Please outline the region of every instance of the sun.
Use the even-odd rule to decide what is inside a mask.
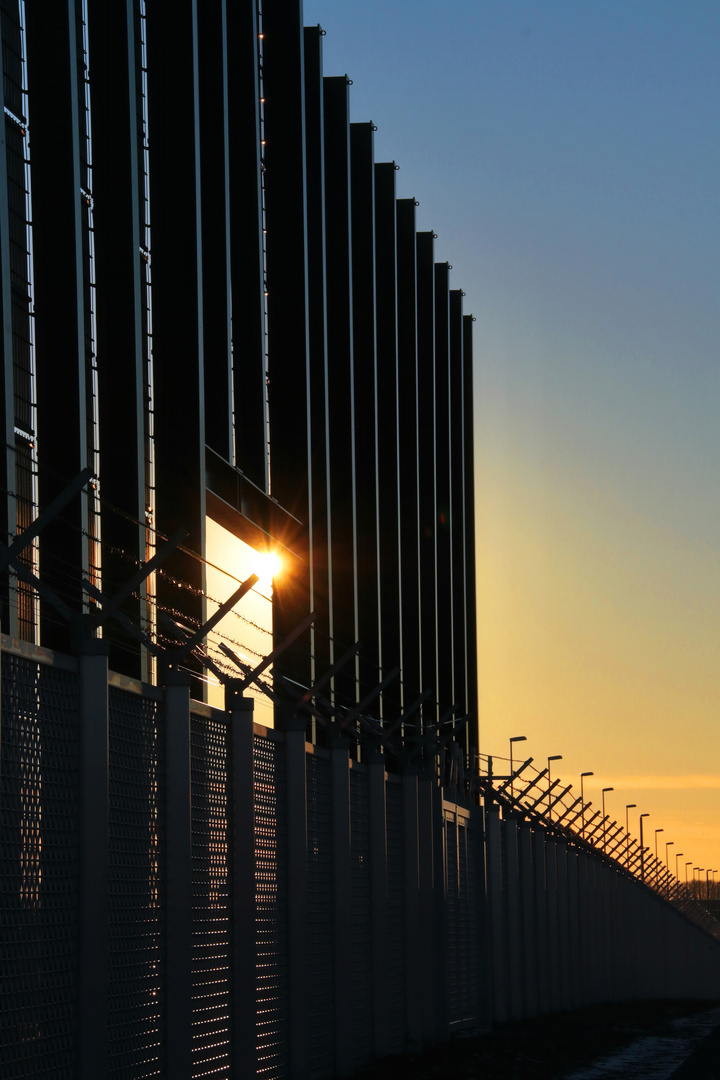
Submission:
[[[274,578],[280,574],[283,565],[282,560],[276,552],[272,551],[267,551],[263,552],[258,552],[254,561],[255,562],[254,571],[258,576],[260,584],[271,585]]]

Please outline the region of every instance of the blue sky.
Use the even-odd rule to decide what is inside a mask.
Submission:
[[[510,734],[525,733],[536,760],[561,751],[568,781],[582,769],[594,769],[598,778],[654,776],[657,787],[640,789],[645,809],[699,861],[720,859],[720,834],[711,823],[718,815],[720,771],[720,304],[720,5],[709,0],[534,0],[441,0],[412,2],[305,0],[305,22],[324,26],[325,73],[350,75],[352,119],[377,123],[376,158],[398,162],[398,194],[419,199],[420,226],[437,232],[437,258],[452,262],[451,285],[466,290],[466,310],[475,314],[476,423],[481,745],[485,752],[505,753]]]

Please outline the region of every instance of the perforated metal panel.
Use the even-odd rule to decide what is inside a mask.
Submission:
[[[109,891],[110,984],[109,991],[109,1075],[126,1080],[163,1075],[165,878],[164,871],[164,780],[165,772],[163,719],[157,701],[110,686],[109,691]]]
[[[368,782],[367,771],[354,767],[350,774],[351,832],[351,941],[352,986],[353,996],[350,1005],[353,1021],[353,1061],[356,1068],[363,1067],[372,1057],[371,947],[370,920],[370,860],[369,837]]]
[[[457,851],[457,830],[453,814],[445,819],[446,905],[446,953],[448,1000],[447,1004],[449,1021],[451,1025],[459,1021],[458,983],[459,979],[458,964],[459,942],[458,943],[459,927],[458,909],[459,905]]]
[[[192,714],[191,721],[192,876],[192,1074],[194,1078],[217,1075],[230,1076],[231,958],[231,918],[229,876],[229,812],[231,805],[228,727],[222,713],[212,718]]]
[[[405,1045],[405,950],[404,867],[402,803],[402,788],[400,783],[388,778],[386,782],[387,887],[387,946],[386,963],[387,1015],[390,1052],[401,1052]]]
[[[6,1080],[47,1076],[57,1080],[71,1080],[77,1075],[78,793],[79,787],[77,678],[74,674],[4,653],[2,657],[2,739],[0,747],[0,1048],[0,1075]]]
[[[289,1075],[287,1048],[287,1027],[288,1007],[287,984],[287,874],[285,769],[284,746],[275,740],[255,735],[253,745],[254,767],[256,884],[257,968],[256,976],[258,1077],[267,1080],[285,1080]]]
[[[307,978],[309,1065],[312,1077],[332,1077],[334,1069],[333,932],[333,903],[330,764],[329,758],[310,753],[306,758],[307,839],[308,877],[307,942],[308,967]]]
[[[458,832],[458,848],[459,880],[461,889],[459,911],[459,941],[461,945],[459,964],[461,979],[460,1005],[463,1020],[477,1018],[479,1009],[477,951],[478,947],[477,934],[477,904],[478,904],[475,843],[480,842],[471,824],[461,819]]]

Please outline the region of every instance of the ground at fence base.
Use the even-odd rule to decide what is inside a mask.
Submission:
[[[718,1006],[720,1001],[657,1001],[611,1004],[496,1026],[491,1033],[477,1036],[463,1034],[454,1037],[448,1042],[421,1053],[389,1057],[355,1074],[351,1080],[561,1080],[569,1074],[630,1044],[643,1035],[660,1033],[675,1019],[705,1011]],[[683,1072],[681,1080],[711,1080],[715,1073]]]

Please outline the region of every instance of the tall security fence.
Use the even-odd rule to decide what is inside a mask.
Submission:
[[[389,759],[376,749],[360,763],[339,734],[325,748],[306,744],[305,721],[287,713],[280,731],[254,725],[251,701],[230,695],[227,712],[191,700],[188,680],[170,670],[161,689],[109,672],[99,643],[73,658],[3,637],[0,760],[0,950],[0,1074],[7,1080],[47,1075],[56,1078],[224,1077],[327,1078],[349,1074],[373,1058],[446,1038],[457,1030],[601,1001],[670,996],[718,997],[720,989],[720,946],[711,933],[611,857],[523,809],[497,782],[468,784],[441,756],[428,767],[388,771]]]

